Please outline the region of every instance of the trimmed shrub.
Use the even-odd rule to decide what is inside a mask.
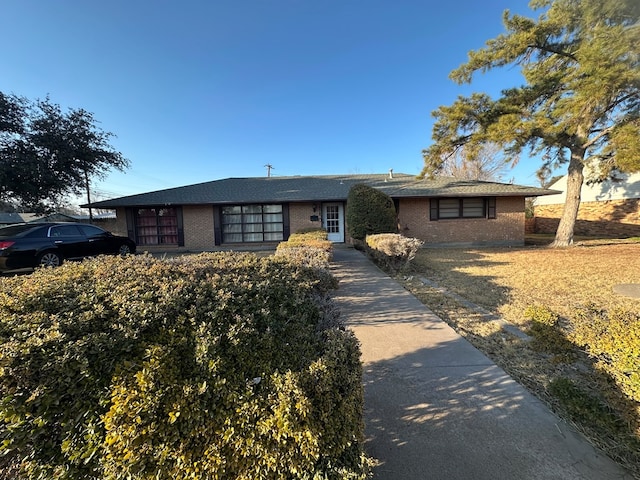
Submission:
[[[307,228],[299,229],[294,233],[290,235],[289,240],[295,240],[299,238],[306,239],[322,240],[327,241],[328,235],[326,230],[322,228],[309,227]]]
[[[276,250],[275,258],[282,258],[307,267],[326,269],[328,268],[332,257],[332,243],[327,240],[327,232],[324,230],[313,229],[300,233],[300,232],[292,234],[286,242],[279,243]]]
[[[0,279],[0,436],[2,452],[20,461],[21,478],[150,479],[365,478],[367,460],[362,451],[362,387],[358,343],[351,332],[335,327],[335,318],[319,303],[337,283],[325,272],[272,258],[257,259],[254,255],[225,253],[161,260],[150,257],[104,257],[80,263],[68,263],[55,270],[42,269],[29,276]]]
[[[365,241],[369,253],[377,263],[394,271],[399,271],[406,267],[415,257],[418,251],[424,243],[421,239],[405,237],[399,234],[378,234],[376,235],[367,235]]]
[[[383,192],[379,190],[364,184],[357,184],[350,188],[348,196],[346,212],[346,220],[349,235],[356,240],[364,240],[367,235],[386,233],[397,233],[397,217],[395,207],[392,199]]]

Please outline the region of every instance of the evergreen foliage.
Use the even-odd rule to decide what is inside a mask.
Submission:
[[[112,168],[123,170],[129,165],[129,161],[111,146],[110,141],[113,134],[102,130],[90,112],[82,109],[70,109],[66,112],[47,98],[33,102],[21,97],[0,93],[0,202],[11,202],[31,211],[42,213],[51,211],[65,194],[78,194],[87,190],[90,177],[103,177]]]
[[[457,83],[470,83],[474,73],[501,67],[519,66],[524,79],[523,85],[504,90],[496,100],[484,93],[475,93],[468,97],[460,96],[451,106],[442,106],[434,112],[433,145],[424,151],[425,166],[422,173],[427,176],[437,173],[447,157],[464,147],[468,153],[479,152],[484,144],[492,143],[500,145],[508,156],[515,157],[526,148],[543,160],[538,174],[544,179],[559,166],[566,166],[568,174],[567,200],[554,245],[565,246],[572,243],[574,226],[580,201],[580,190],[584,180],[584,166],[597,163],[602,178],[614,170],[629,172],[640,170],[640,3],[636,0],[533,0],[529,6],[542,12],[537,20],[505,11],[503,17],[506,33],[487,41],[484,48],[470,52],[468,61],[450,74]]]
[[[336,325],[335,313],[327,309],[329,291],[337,286],[335,279],[324,270],[309,268],[278,259],[226,253],[158,260],[148,256],[108,257],[36,271],[33,275],[0,279],[0,451],[21,465],[20,478],[43,479],[276,479],[363,479],[368,461],[362,452],[362,373],[358,343],[353,333]]]
[[[350,190],[348,196],[346,211],[346,218],[348,233],[354,239],[363,241],[367,235],[383,233],[397,233],[397,218],[394,204],[392,199],[383,192],[379,190],[364,184],[356,184]]]

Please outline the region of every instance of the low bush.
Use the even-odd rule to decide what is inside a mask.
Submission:
[[[328,268],[332,257],[332,243],[327,240],[327,231],[314,229],[303,232],[293,233],[286,242],[281,242],[277,247],[275,256],[278,258],[283,258],[308,267],[325,269]]]
[[[367,247],[367,251],[378,264],[393,271],[399,271],[406,267],[415,257],[418,251],[424,243],[421,239],[405,237],[399,234],[377,234],[375,235],[366,235],[365,242]]]
[[[98,479],[256,479],[260,478],[325,479],[365,478],[367,459],[363,454],[362,389],[358,342],[351,332],[336,327],[336,318],[318,298],[326,298],[336,282],[325,272],[274,258],[257,259],[254,255],[226,253],[160,260],[148,256],[103,258],[36,271],[33,275],[0,279],[0,450],[20,463],[21,478]]]
[[[545,306],[537,305],[529,305],[524,312],[524,316],[531,322],[527,332],[533,338],[532,347],[537,350],[562,355],[570,355],[576,346],[568,339],[565,332],[560,325],[560,320],[558,315]]]
[[[297,230],[296,232],[290,235],[289,240],[294,241],[298,239],[314,240],[318,240],[327,241],[328,235],[326,230],[322,228],[311,227]]]
[[[640,317],[638,313],[620,309],[609,311],[603,311],[592,305],[578,312],[571,338],[577,344],[585,348],[588,354],[596,360],[596,367],[610,376],[615,382],[621,392],[636,405],[633,413],[637,432],[640,433]]]
[[[560,404],[570,415],[574,421],[578,421],[597,426],[605,430],[614,432],[618,430],[619,419],[605,404],[592,394],[585,391],[577,386],[574,382],[567,378],[563,377],[559,377],[552,380],[549,384],[549,391]]]

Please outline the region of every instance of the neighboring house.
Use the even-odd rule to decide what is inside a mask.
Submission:
[[[273,244],[287,239],[292,232],[312,227],[324,227],[333,242],[349,242],[345,221],[346,202],[351,185],[364,183],[383,191],[393,199],[398,213],[399,230],[403,235],[420,238],[430,245],[524,245],[525,197],[544,195],[556,192],[539,188],[499,183],[442,178],[431,180],[418,180],[413,175],[391,174],[385,175],[351,175],[230,178],[96,202],[91,207],[116,209],[119,233],[128,234],[140,247],[151,251],[172,249],[195,251],[214,250],[219,247]]]
[[[613,179],[597,183],[585,181],[581,190],[581,202],[573,234],[579,235],[618,238],[634,236],[640,236],[640,173],[632,174],[617,173]],[[567,178],[566,175],[550,186],[551,189],[558,190],[563,193],[536,198],[535,203],[535,233],[555,233],[560,219],[566,198]]]
[[[0,212],[0,226],[4,226],[19,223],[57,222],[69,222],[90,223],[90,219],[88,215],[69,215],[58,212],[46,215],[40,215],[32,213],[6,213]],[[105,229],[110,231],[116,228],[116,215],[112,212],[93,215],[93,224],[100,226]]]
[[[13,225],[11,224],[21,223],[25,221],[22,216],[23,214],[16,213],[12,212],[11,213],[7,212],[0,212],[0,226]]]

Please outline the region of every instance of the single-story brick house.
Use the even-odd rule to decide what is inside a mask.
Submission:
[[[431,245],[524,245],[525,197],[546,195],[558,192],[527,186],[439,177],[432,180],[418,180],[414,175],[389,174],[230,178],[96,202],[91,207],[116,210],[117,222],[116,232],[130,236],[144,250],[168,250],[205,251],[225,247],[234,247],[276,243],[287,239],[292,232],[311,227],[325,227],[332,242],[349,242],[345,221],[346,202],[351,185],[363,183],[382,190],[392,198],[397,209],[399,229],[404,235],[419,238]]]
[[[595,183],[589,182],[584,183],[581,190],[581,202],[574,230],[575,235],[598,236],[616,238],[636,236],[640,236],[640,173],[631,174],[617,173],[614,178]],[[535,202],[535,233],[555,233],[560,219],[566,198],[567,177],[566,174],[549,187],[561,192],[556,194],[537,198]]]

